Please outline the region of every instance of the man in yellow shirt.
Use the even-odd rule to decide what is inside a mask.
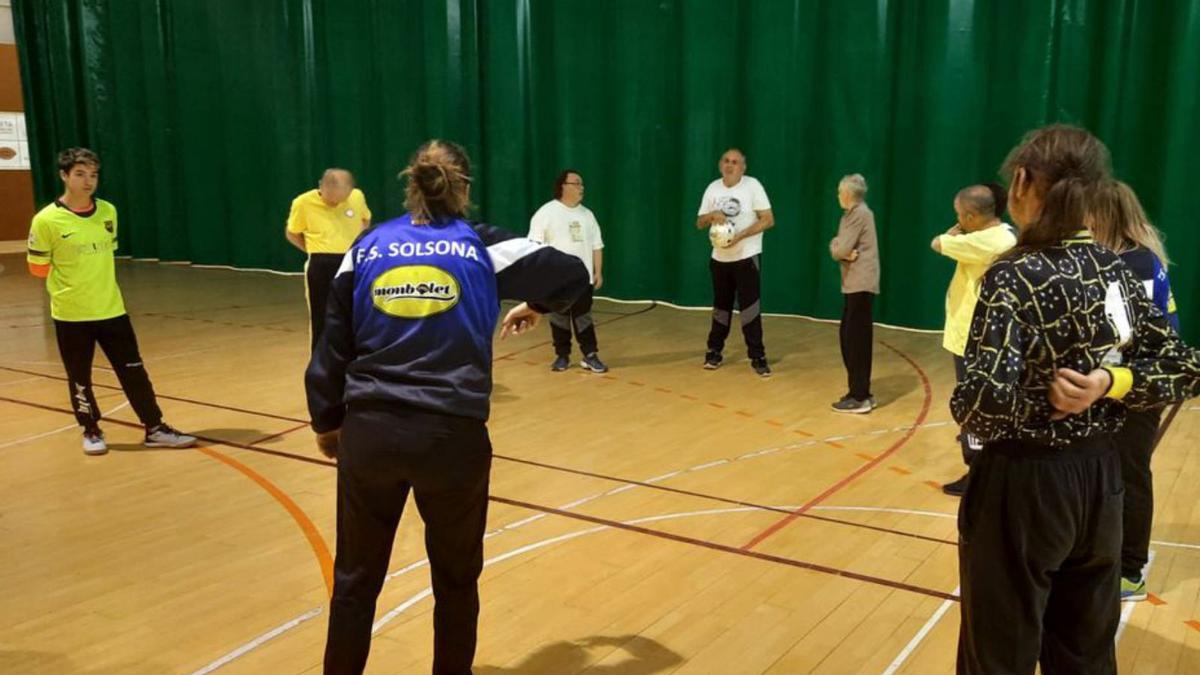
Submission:
[[[371,215],[363,193],[355,187],[353,175],[345,169],[331,168],[325,171],[316,189],[305,192],[293,200],[284,233],[288,241],[309,256],[305,268],[306,290],[309,305],[311,346],[314,350],[323,328],[326,300],[330,286],[345,253],[361,232],[370,225]]]
[[[96,343],[100,345],[111,364],[125,394],[146,430],[144,444],[149,447],[187,447],[195,444],[197,438],[179,432],[163,422],[115,276],[114,252],[117,247],[117,211],[110,202],[92,198],[97,187],[100,163],[96,154],[86,148],[70,148],[59,153],[58,165],[64,186],[63,195],[34,215],[29,236],[27,261],[31,274],[46,280],[59,350],[67,374],[70,398],[77,420],[84,430],[83,447],[85,454],[98,455],[108,452],[106,442],[98,424],[101,416],[92,388],[91,369]]]
[[[955,196],[954,206],[957,216],[957,223],[945,233],[933,239],[931,246],[933,250],[957,262],[956,268],[946,296],[946,317],[943,345],[953,355],[957,380],[961,380],[965,373],[963,358],[983,276],[996,258],[1013,247],[1017,243],[1016,229],[998,219],[1006,207],[1006,195],[1003,187],[995,184],[969,186]],[[961,444],[964,462],[969,466],[982,447],[982,443],[970,434],[960,430],[959,440]],[[968,478],[964,476],[943,486],[944,493],[961,497]]]

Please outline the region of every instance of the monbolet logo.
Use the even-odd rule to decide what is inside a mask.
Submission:
[[[377,277],[371,286],[372,300],[376,308],[391,316],[410,319],[430,317],[450,310],[458,303],[461,294],[459,282],[453,275],[439,268],[425,265],[404,265],[392,268]]]

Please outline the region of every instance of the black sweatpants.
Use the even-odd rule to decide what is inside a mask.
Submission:
[[[310,254],[305,269],[306,293],[309,306],[311,348],[315,350],[318,341],[323,330],[326,308],[327,297],[334,277],[344,257],[344,254],[314,253]]]
[[[957,666],[958,673],[985,674],[1033,674],[1039,661],[1045,675],[1064,673],[1102,675],[1116,672],[1114,639],[1119,619],[1119,572],[1123,494],[1119,457],[1111,436],[1105,435],[1082,440],[1065,449],[1018,441],[988,442],[970,467],[968,486],[959,507],[961,602],[961,622]]]
[[[1114,435],[1114,442],[1120,455],[1122,472],[1125,489],[1123,521],[1123,538],[1121,560],[1121,576],[1137,579],[1148,560],[1153,513],[1153,487],[1151,467],[1151,458],[1163,410],[1159,409],[1151,412],[1127,411],[1124,424],[1118,433]]]
[[[873,351],[873,326],[872,307],[874,294],[869,292],[844,293],[844,307],[840,325],[840,343],[842,356],[848,379],[848,396],[860,401],[865,400],[872,396],[870,389]]]
[[[376,602],[386,574],[396,529],[411,489],[425,526],[425,543],[430,565],[434,598],[434,674],[468,675],[474,657],[479,601],[477,582],[483,566],[483,547],[492,446],[483,420],[427,412],[394,404],[380,405],[350,404],[342,430],[338,471],[337,545],[329,625],[324,665],[326,674],[362,673],[367,661]]]
[[[162,422],[162,413],[156,402],[156,396],[140,355],[134,331],[128,314],[109,319],[96,321],[54,321],[58,347],[67,374],[70,400],[77,422],[86,429],[96,426],[101,418],[101,412],[95,398],[92,383],[92,369],[95,347],[98,343],[108,359],[130,404],[141,422],[148,428],[156,426]]]
[[[718,353],[722,352],[730,330],[735,297],[737,301],[744,340],[747,348],[747,356],[752,359],[765,357],[761,311],[761,279],[759,257],[758,255],[734,262],[722,262],[710,259],[710,271],[713,288],[713,310],[711,327],[707,342],[707,350]]]
[[[982,448],[982,444],[981,440],[961,429],[958,438],[960,443],[963,460],[965,465],[969,466]],[[965,379],[966,373],[965,362],[963,356],[953,355],[956,379],[956,383],[960,383]]]
[[[595,354],[598,350],[594,321],[591,312],[593,301],[593,289],[590,285],[586,290],[565,313],[550,313],[549,319],[555,352],[557,356],[569,356],[571,351],[572,330],[584,356]]]

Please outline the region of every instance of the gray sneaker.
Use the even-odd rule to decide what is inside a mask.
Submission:
[[[195,445],[197,441],[196,437],[181,432],[164,423],[160,423],[155,427],[147,429],[143,445],[147,447],[174,448],[187,448]]]
[[[874,407],[874,401],[870,398],[862,400],[847,397],[831,405],[832,410],[836,412],[859,414],[866,414],[871,412]]]
[[[582,368],[591,372],[598,373],[605,373],[610,369],[598,358],[598,354],[593,353],[584,357],[581,362]]]
[[[82,444],[84,455],[95,456],[102,455],[108,453],[108,448],[102,432],[98,429],[84,430]]]
[[[560,372],[568,370],[570,366],[569,357],[567,356],[558,356],[551,365],[551,370],[554,372]]]

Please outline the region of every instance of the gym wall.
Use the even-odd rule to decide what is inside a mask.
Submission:
[[[1118,175],[1132,184],[1167,237],[1185,337],[1199,339],[1200,244],[1188,181],[1200,173],[1200,67],[1200,0],[1137,2],[1133,0],[743,0],[355,0],[146,0],[20,0],[13,2],[39,203],[58,192],[54,151],[77,143],[95,148],[104,160],[100,192],[121,210],[124,252],[136,257],[298,270],[302,259],[282,238],[290,198],[314,185],[324,166],[354,170],[378,221],[402,213],[402,187],[394,177],[422,139],[438,136],[463,142],[476,162],[473,195],[480,218],[523,232],[563,166],[580,170],[606,240],[605,294],[706,306],[710,301],[707,237],[692,226],[700,197],[725,147],[741,146],[772,201],[778,225],[765,236],[763,310],[837,318],[841,307],[838,273],[826,250],[839,218],[835,184],[844,173],[861,172],[868,178],[882,249],[883,287],[876,320],[920,328],[940,328],[951,264],[928,250],[929,239],[953,224],[952,195],[966,184],[993,179],[1006,153],[1028,129],[1056,120],[1083,124],[1109,143]]]

